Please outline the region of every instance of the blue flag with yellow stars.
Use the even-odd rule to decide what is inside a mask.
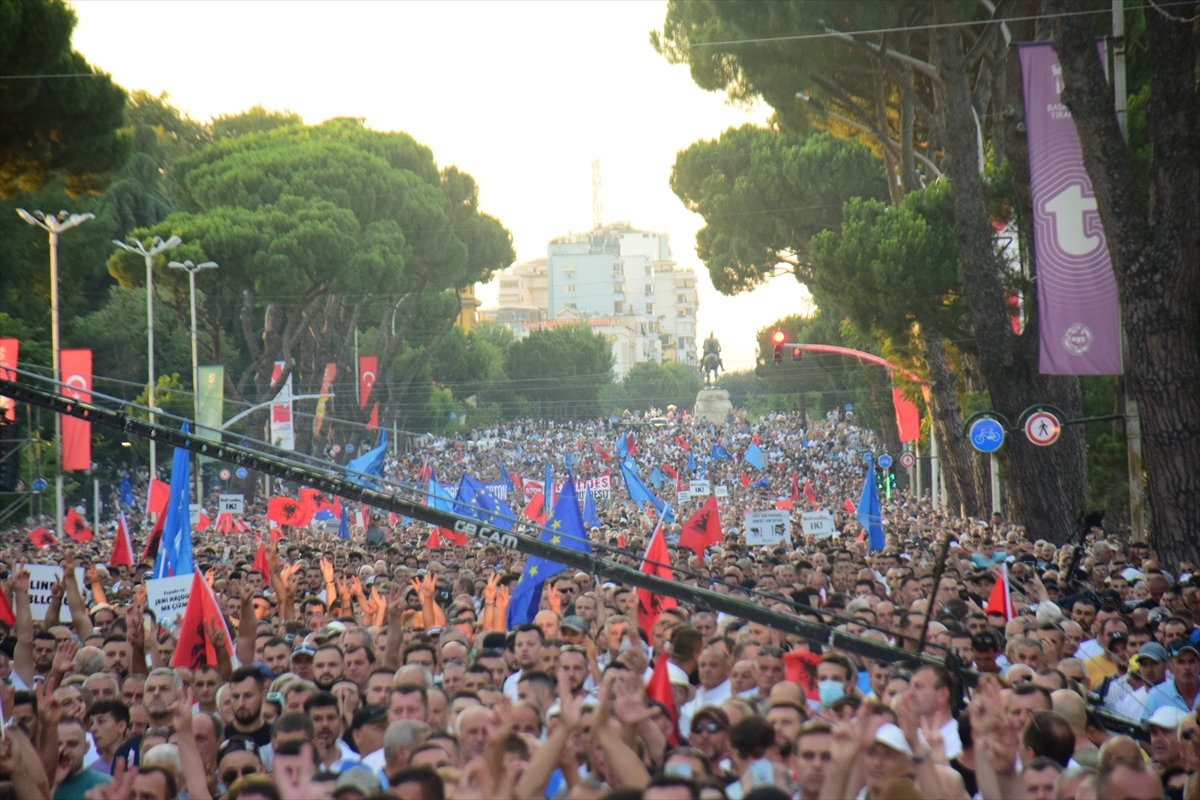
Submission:
[[[591,548],[584,525],[573,478],[568,478],[556,501],[539,540],[590,554]],[[537,556],[530,556],[526,562],[521,578],[513,589],[507,613],[507,628],[512,631],[516,626],[532,622],[538,610],[545,581],[567,568],[563,565]]]
[[[459,485],[452,513],[474,519],[486,525],[510,531],[513,523],[513,514],[505,502],[497,499],[480,481],[464,474]]]

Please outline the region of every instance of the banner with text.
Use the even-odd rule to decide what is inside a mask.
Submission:
[[[292,401],[292,376],[290,372],[288,377],[273,401],[271,407],[271,440],[274,445],[285,450],[295,450],[295,445]],[[286,362],[276,361],[273,368],[272,379],[273,385],[280,377]]]
[[[63,415],[61,423],[62,439],[62,470],[90,470],[92,466],[91,439],[91,422],[75,417]],[[92,351],[88,349],[61,350],[60,362],[62,390],[65,395],[81,402],[91,402],[92,374]]]

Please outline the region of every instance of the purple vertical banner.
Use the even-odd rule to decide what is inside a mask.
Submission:
[[[1118,290],[1091,182],[1083,163],[1079,137],[1069,111],[1061,101],[1063,80],[1058,58],[1048,41],[1020,43],[1030,164],[1040,333],[1039,371],[1044,374],[1079,375],[1121,374]]]

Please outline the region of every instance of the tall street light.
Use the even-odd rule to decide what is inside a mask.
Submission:
[[[198,372],[197,330],[195,284],[196,273],[201,270],[218,268],[218,263],[209,261],[197,265],[189,260],[182,262],[173,261],[168,264],[170,268],[187,270],[189,278],[191,331],[191,346],[194,410],[193,430],[199,434],[199,408],[200,404]],[[198,504],[203,504],[203,487],[201,470],[199,461],[197,461],[196,480],[196,500]]]
[[[153,271],[152,262],[154,256],[178,246],[181,242],[180,236],[172,236],[164,242],[161,238],[155,236],[148,250],[140,240],[133,239],[132,244],[113,239],[113,244],[131,253],[144,257],[146,272],[146,291],[148,354],[148,396],[149,420],[151,424],[155,423],[155,395],[156,385],[154,363]],[[151,481],[156,477],[156,442],[149,440],[149,466]]]
[[[94,218],[93,213],[72,214],[64,210],[55,215],[37,211],[31,213],[18,207],[17,214],[28,223],[47,231],[49,237],[50,259],[50,275],[52,338],[52,358],[53,380],[60,381],[60,321],[58,295],[58,238],[60,234]],[[56,475],[56,534],[62,537],[64,512],[63,492],[61,415],[55,414],[55,446],[57,454]]]

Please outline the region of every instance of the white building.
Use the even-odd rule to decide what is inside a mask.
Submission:
[[[696,317],[698,306],[695,271],[676,269],[667,234],[636,230],[627,223],[619,222],[594,231],[555,238],[548,244],[548,257],[515,265],[499,274],[499,309],[483,312],[486,317],[509,325],[520,338],[534,328],[586,323],[609,338],[613,345],[617,373],[623,377],[634,363],[676,361],[693,367],[697,365]]]

